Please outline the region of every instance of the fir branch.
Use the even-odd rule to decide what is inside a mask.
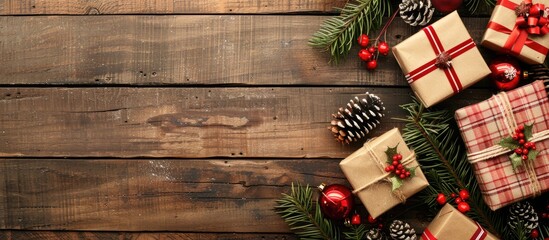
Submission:
[[[313,239],[338,240],[340,235],[339,230],[329,219],[324,218],[319,207],[315,207],[315,201],[313,201],[313,192],[310,186],[302,187],[298,182],[295,187],[292,182],[291,192],[289,195],[284,193],[282,198],[276,201],[275,211],[279,214],[290,227],[291,230],[302,239]]]
[[[494,0],[465,0],[465,4],[468,10],[471,14],[474,14],[478,12],[479,10],[479,8],[485,11],[491,11],[497,2]]]
[[[343,232],[344,236],[346,240],[362,240],[366,234],[368,230],[364,224],[361,224],[357,226],[351,226],[348,231]]]
[[[484,203],[472,168],[468,162],[464,146],[457,130],[457,126],[451,124],[453,119],[452,115],[447,111],[443,111],[427,110],[419,103],[414,98],[414,102],[400,106],[410,115],[405,119],[399,119],[407,122],[403,131],[403,138],[416,152],[421,168],[425,171],[430,183],[429,187],[425,192],[424,197],[431,209],[438,209],[435,199],[437,194],[441,192],[447,194],[458,191],[461,189],[467,189],[470,194],[470,199],[468,202],[471,207],[470,216],[481,224],[489,231],[496,234],[501,234],[505,232],[505,217],[502,217],[501,211],[495,212],[491,211],[488,206]]]
[[[348,54],[358,36],[364,33],[368,34],[372,31],[378,29],[381,25],[384,16],[390,16],[391,8],[390,0],[356,0],[353,2],[348,2],[340,11],[340,15],[325,20],[318,31],[314,33],[312,37],[309,41],[309,45],[329,51],[334,62],[338,63],[340,59]]]

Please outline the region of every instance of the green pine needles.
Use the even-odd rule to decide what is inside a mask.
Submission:
[[[379,28],[383,21],[383,17],[390,16],[391,10],[391,4],[390,0],[355,0],[346,4],[340,11],[340,15],[325,20],[318,31],[314,33],[309,42],[311,46],[323,49],[330,52],[332,59],[335,63],[339,62],[341,58],[347,55],[358,37],[363,33],[367,34]]]

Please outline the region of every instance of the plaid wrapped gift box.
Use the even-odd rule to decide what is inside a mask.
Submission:
[[[511,151],[503,148],[498,145],[501,140],[512,135],[517,125],[533,124],[532,132],[536,138],[543,139],[541,136],[549,137],[549,100],[542,81],[538,81],[511,91],[500,93],[482,102],[457,110],[455,116],[468,152],[468,157],[473,166],[481,190],[485,201],[491,209],[495,210],[517,201],[540,194],[549,189],[549,139],[535,142],[536,148],[540,152],[535,160],[528,160],[520,167],[513,169],[509,156]]]

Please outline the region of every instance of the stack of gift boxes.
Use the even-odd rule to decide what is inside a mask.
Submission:
[[[549,99],[542,81],[535,81],[519,88],[498,94],[482,102],[455,111],[455,118],[466,146],[469,160],[475,172],[484,200],[491,209],[495,210],[521,200],[542,194],[549,189],[549,150],[549,121]],[[393,48],[393,53],[417,99],[426,107],[431,107],[460,92],[484,78],[491,72],[457,12],[453,12],[408,38]],[[340,166],[355,192],[373,218],[377,217],[429,185],[412,151],[407,147],[397,128],[386,133],[365,143],[364,146],[343,160]],[[549,28],[543,3],[549,6],[549,0],[536,2],[516,0],[500,0],[495,7],[481,43],[485,47],[501,53],[512,55],[528,64],[542,63],[549,49]],[[497,239],[477,224],[447,203],[423,232],[422,239]],[[532,133],[529,140],[537,149],[535,159],[517,167],[510,156],[517,151],[498,145],[502,140],[518,134],[518,129],[528,126]],[[415,176],[396,189],[392,188],[391,172],[386,170],[391,165],[387,150],[394,147],[402,155],[404,167],[415,168]]]

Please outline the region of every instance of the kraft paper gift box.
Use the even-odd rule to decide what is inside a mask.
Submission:
[[[346,177],[354,189],[353,193],[355,193],[364,205],[372,217],[376,218],[393,207],[403,202],[409,197],[420,191],[429,185],[415,158],[415,153],[407,147],[398,129],[394,128],[384,134],[365,143],[363,147],[359,149],[340,162],[340,166]],[[387,165],[387,156],[385,152],[390,146],[392,148],[397,146],[397,152],[401,154],[403,159],[402,164],[406,167],[410,168],[418,166],[415,170],[415,176],[404,180],[402,186],[394,191],[392,191],[392,184],[388,181],[391,176],[384,170]]]
[[[518,0],[499,0],[493,11],[481,44],[486,47],[500,52],[510,54],[527,63],[532,64],[539,64],[543,63],[548,52],[549,42],[549,30],[547,18],[544,13],[544,8],[549,5],[549,0],[524,1]],[[523,15],[517,16],[516,8],[523,3],[525,10],[529,12],[527,17]]]
[[[488,75],[490,71],[460,18],[457,12],[453,12],[436,22],[420,31],[391,49],[407,80],[418,99],[428,108],[460,92]]]
[[[484,200],[491,209],[495,210],[523,199],[539,195],[549,189],[549,100],[543,82],[539,80],[532,83],[508,92],[502,92],[482,102],[459,109],[454,113],[467,149],[468,159],[473,166]],[[532,124],[532,139],[539,153],[534,160],[518,161],[523,165],[514,168],[509,156],[515,151],[499,146],[500,141],[513,135],[517,126]]]
[[[490,240],[496,240],[497,238],[483,228],[476,222],[466,216],[449,204],[446,204],[439,212],[424,231],[420,239],[425,240],[460,240],[467,239]]]

